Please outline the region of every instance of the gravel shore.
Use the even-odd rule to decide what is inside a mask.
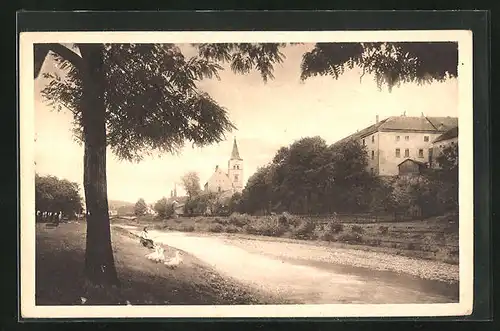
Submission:
[[[378,252],[374,252],[343,248],[336,248],[326,247],[297,243],[284,242],[262,241],[238,238],[224,238],[229,243],[241,247],[248,251],[272,256],[277,258],[300,259],[365,268],[382,271],[389,271],[399,273],[404,273],[424,279],[441,281],[448,283],[456,283],[459,279],[459,266],[436,261],[417,259]]]

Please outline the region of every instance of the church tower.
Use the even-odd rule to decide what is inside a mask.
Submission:
[[[243,159],[240,157],[236,140],[236,138],[234,138],[233,146],[231,156],[228,162],[228,176],[232,183],[235,192],[242,192],[243,188]]]

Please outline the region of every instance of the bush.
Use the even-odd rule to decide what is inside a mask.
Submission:
[[[299,224],[300,224],[300,219],[291,214],[287,213],[288,212],[283,212],[278,218],[278,224],[285,226],[291,226],[289,225],[296,226]]]
[[[194,226],[190,225],[185,225],[183,226],[182,226],[180,231],[187,232],[191,232],[195,231],[195,230]]]
[[[182,219],[180,218],[175,218],[174,221],[179,224],[182,223]]]
[[[387,226],[379,226],[379,228],[378,229],[380,234],[384,235],[388,234],[389,230],[389,227]]]
[[[230,233],[235,233],[239,232],[239,229],[236,227],[232,225],[228,226],[225,230],[225,232]]]
[[[223,218],[224,219],[222,219],[218,217],[217,216],[214,220],[214,224],[215,223],[223,225],[228,225],[229,223],[229,221]]]
[[[303,220],[292,232],[292,237],[298,239],[313,239],[316,237],[314,233],[315,227],[316,229],[316,224],[313,222],[309,220]]]
[[[211,225],[210,225],[208,229],[210,232],[219,233],[223,231],[223,229],[222,225],[218,224],[213,224]]]
[[[262,235],[266,236],[279,237],[283,235],[286,231],[287,229],[286,227],[282,225],[268,224],[262,224],[264,225],[256,230]]]
[[[234,225],[238,227],[241,227],[247,225],[249,222],[247,215],[243,215],[238,213],[232,213],[229,217],[228,223]]]
[[[324,233],[321,234],[320,239],[322,240],[329,241],[333,241],[335,237],[335,235],[343,231],[343,224],[334,222],[335,221],[330,221],[327,225]]]
[[[337,234],[343,231],[344,229],[343,224],[339,223],[336,223],[332,222],[328,224],[327,231],[329,231],[335,234]]]
[[[346,234],[342,234],[339,238],[339,241],[345,242],[351,244],[355,244],[362,243],[363,241],[363,237],[358,233],[344,233]]]
[[[247,225],[244,227],[244,231],[245,233],[254,235],[258,234],[258,232],[256,228],[252,225]]]
[[[364,233],[364,229],[360,226],[359,225],[355,225],[353,226],[352,226],[351,230],[353,233],[360,234]]]
[[[407,246],[407,250],[419,250],[420,248],[417,244],[413,243],[408,243]]]

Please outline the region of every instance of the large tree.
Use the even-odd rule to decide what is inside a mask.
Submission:
[[[244,74],[253,69],[259,71],[264,81],[273,77],[273,64],[282,62],[284,57],[280,50],[285,44],[270,43],[264,44],[198,44],[198,55],[187,59],[177,46],[169,44],[74,44],[68,45],[54,43],[34,45],[34,66],[35,78],[39,76],[45,58],[50,55],[65,74],[46,73],[42,76],[49,81],[43,92],[44,97],[60,110],[62,105],[73,112],[75,136],[84,146],[84,186],[87,215],[87,233],[85,275],[96,284],[118,283],[111,245],[107,193],[106,166],[106,147],[110,148],[120,159],[140,161],[149,151],[176,152],[188,141],[199,146],[221,141],[225,132],[234,128],[227,116],[226,111],[205,93],[197,89],[196,82],[202,79],[216,77],[222,68],[218,63],[228,62],[233,71]],[[338,78],[345,66],[361,66],[363,70],[374,74],[380,84],[386,82],[390,88],[401,81],[426,81],[430,79],[442,79],[456,74],[457,45],[452,43],[388,44],[331,43],[327,44],[317,44],[314,50],[304,55],[302,66],[302,80],[317,74],[328,74]]]

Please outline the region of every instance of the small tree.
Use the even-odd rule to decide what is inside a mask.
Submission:
[[[201,192],[200,179],[198,173],[194,172],[189,172],[182,176],[181,179],[182,183],[187,193],[189,198],[195,197],[196,196]]]
[[[237,212],[241,213],[242,211],[242,194],[238,192],[235,192],[231,197],[229,201],[229,209],[230,213]]]
[[[136,203],[134,209],[134,214],[137,216],[141,216],[146,214],[147,210],[147,205],[142,197]]]
[[[158,214],[159,217],[164,218],[169,218],[173,216],[174,211],[173,204],[169,202],[167,198],[163,197],[162,199],[158,200],[155,204],[153,208]]]

